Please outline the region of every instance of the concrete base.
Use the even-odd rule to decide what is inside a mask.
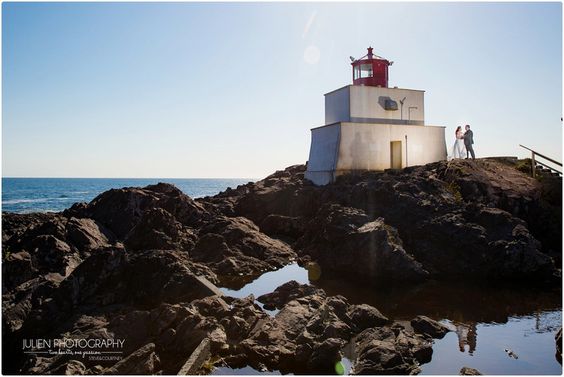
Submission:
[[[386,124],[339,122],[334,124],[312,129],[312,139],[308,164],[305,178],[310,180],[317,185],[323,185],[333,182],[337,176],[350,171],[381,171],[392,168],[404,168],[408,166],[421,165],[447,159],[447,151],[444,132],[445,127]]]
[[[319,186],[320,185],[325,185],[330,183],[334,181],[336,177],[334,173],[336,172],[332,171],[311,171],[307,170],[305,174],[305,178],[311,181],[315,184]]]

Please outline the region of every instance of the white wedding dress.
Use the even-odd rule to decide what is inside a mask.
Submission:
[[[465,148],[463,135],[460,131],[456,135],[456,139],[452,149],[452,154],[451,154],[453,159],[458,158],[465,158],[466,156],[466,148]]]

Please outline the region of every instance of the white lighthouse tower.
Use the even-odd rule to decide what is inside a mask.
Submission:
[[[318,185],[323,185],[333,182],[338,175],[366,171],[380,171],[391,168],[400,169],[408,166],[419,165],[446,159],[445,127],[424,125],[424,90],[419,90],[388,87],[388,67],[394,63],[375,55],[369,46],[368,54],[359,59],[352,58],[353,84],[325,94],[325,125],[311,130],[312,138],[308,164],[305,177]]]

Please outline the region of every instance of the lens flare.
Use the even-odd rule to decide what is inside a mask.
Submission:
[[[304,59],[306,63],[313,65],[317,64],[319,62],[321,53],[318,47],[313,45],[310,45],[305,49],[304,54]]]
[[[344,375],[345,373],[345,368],[344,364],[340,361],[335,364],[335,371],[337,375]]]

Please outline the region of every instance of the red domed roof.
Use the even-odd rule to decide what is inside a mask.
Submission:
[[[358,60],[351,57],[353,69],[353,85],[360,85],[375,86],[384,87],[388,87],[388,67],[394,63],[378,55],[374,55],[372,47],[368,47],[368,53]]]

